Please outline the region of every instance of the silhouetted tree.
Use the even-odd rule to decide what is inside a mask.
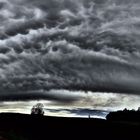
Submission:
[[[128,111],[126,107],[123,111]]]
[[[43,110],[44,105],[41,103],[37,103],[37,104],[33,106],[31,110],[31,114],[44,115],[44,108]]]

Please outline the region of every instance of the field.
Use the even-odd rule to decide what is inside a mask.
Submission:
[[[96,139],[94,140],[101,139],[116,139],[120,140],[121,139],[136,138],[139,134],[140,124],[138,123],[120,122],[116,122],[99,119],[85,118],[65,118],[42,116],[36,116],[21,114],[6,113],[2,113],[1,115],[0,113],[0,140],[33,140],[62,139],[81,139],[81,138],[86,140],[89,139]]]

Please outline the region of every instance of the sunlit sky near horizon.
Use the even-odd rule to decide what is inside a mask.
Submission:
[[[79,98],[79,100],[76,100],[71,103],[72,102],[64,102],[53,100],[39,100],[19,101],[11,101],[1,102],[0,105],[0,112],[4,112],[21,113],[29,114],[31,113],[31,109],[34,105],[38,103],[42,103],[44,106],[45,115],[50,116],[54,116],[73,117],[88,117],[89,114],[94,117],[97,118],[105,118],[106,115],[111,111],[123,110],[124,108],[131,109],[129,110],[133,109],[137,110],[140,105],[140,101],[139,103],[140,97],[137,95],[130,95],[130,96],[119,94],[109,93],[111,94],[105,93],[97,93],[99,92],[94,93],[90,92],[86,92],[86,93],[81,91],[77,92],[72,91],[60,90],[61,91],[56,91],[60,96],[61,98],[61,94],[65,95],[65,98],[71,96],[71,98]],[[93,112],[97,110],[98,110],[105,113]],[[84,112],[82,111],[85,110]]]

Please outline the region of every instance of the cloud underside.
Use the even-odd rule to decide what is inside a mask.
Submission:
[[[25,0],[0,0],[0,100],[14,100],[37,99],[59,99],[54,94],[50,94],[52,89],[59,90],[64,89],[72,91],[86,91],[119,93],[132,94],[139,94],[140,90],[140,43],[139,39],[140,35],[139,30],[140,26],[140,2],[136,0],[132,2],[128,0],[103,0],[99,1],[95,0],[38,0],[33,0],[29,1]],[[64,94],[60,100],[65,100]],[[72,98],[69,97],[69,100],[76,100]]]
[[[85,94],[84,92],[80,91],[78,93],[76,92],[72,92],[64,90],[62,93],[62,91],[56,91],[55,93],[58,92],[55,95],[53,90],[50,94],[52,94],[55,96],[59,96],[56,98],[61,98],[63,93],[63,98],[67,98],[70,99],[74,98],[76,100],[72,100],[72,102],[64,102],[64,99],[60,101],[61,100],[40,100],[40,102],[44,104],[44,108],[45,112],[46,115],[59,116],[88,116],[88,114],[90,114],[95,117],[105,117],[109,111],[114,111],[120,109],[128,108],[129,109],[133,109],[137,110],[140,105],[139,100],[140,100],[140,96],[139,95],[135,95],[119,94],[109,93],[111,94],[105,93],[101,93],[95,92],[97,93],[88,92]],[[27,101],[14,101],[16,102],[10,101],[12,102],[8,101],[0,102],[0,112],[17,112],[26,113],[30,114],[30,113],[32,106],[39,102],[37,101],[39,100],[31,100]]]

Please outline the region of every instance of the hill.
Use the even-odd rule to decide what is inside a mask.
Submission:
[[[106,117],[106,119],[110,121],[125,122],[131,123],[135,123],[140,124],[140,111],[128,110],[122,110],[124,111],[110,112]]]
[[[114,122],[110,120],[95,119],[89,118],[73,118],[53,117],[45,116],[29,115],[23,114],[5,113],[1,113],[0,116],[0,140],[34,140],[61,139],[71,139],[69,140],[78,139],[86,139],[84,140],[97,138],[100,139],[111,139],[109,140],[116,139],[124,139],[132,137],[134,138],[138,136],[140,127],[140,124],[136,124],[128,123],[127,124],[120,122]]]

